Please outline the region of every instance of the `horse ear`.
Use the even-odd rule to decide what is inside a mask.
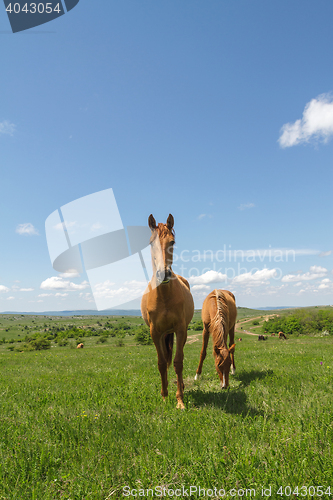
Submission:
[[[172,229],[174,225],[174,216],[173,218],[172,214],[169,214],[167,221],[167,226],[169,230],[173,230]]]
[[[151,230],[155,230],[157,226],[156,227],[156,222],[152,214],[151,213],[148,219],[148,223],[149,227]]]
[[[236,345],[234,343],[229,349],[229,353],[232,354],[234,353]]]

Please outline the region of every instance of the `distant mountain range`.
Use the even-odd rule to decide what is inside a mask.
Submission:
[[[138,309],[133,309],[129,310],[105,310],[101,311],[93,310],[83,310],[61,311],[30,312],[19,312],[7,311],[0,313],[0,314],[23,315],[53,316],[141,316],[141,311]],[[245,309],[266,310],[292,309],[295,307],[287,306],[282,306],[278,307],[269,307],[247,308]]]
[[[277,307],[259,307],[254,309],[261,310],[274,310],[289,309],[293,309],[298,308],[300,307],[290,306],[281,306]]]
[[[1,314],[22,315],[55,316],[115,316],[141,316],[141,310],[106,310],[102,311],[92,310],[74,310],[72,311],[56,311],[34,312],[16,312],[8,311],[0,313]]]

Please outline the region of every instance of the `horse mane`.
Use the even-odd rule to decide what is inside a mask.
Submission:
[[[215,346],[227,348],[227,334],[228,336],[227,326],[229,322],[229,311],[228,307],[224,293],[220,290],[215,289],[215,295],[217,310],[215,316],[212,321],[212,334]]]
[[[170,230],[165,223],[158,223],[157,227],[156,228],[156,234],[158,234],[159,238],[163,239],[171,234],[172,234],[173,237],[175,237],[175,232],[173,228]],[[154,234],[152,234],[151,241],[154,239],[155,239]]]

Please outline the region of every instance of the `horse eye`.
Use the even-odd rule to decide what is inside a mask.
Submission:
[[[175,244],[175,241],[171,241],[170,244],[173,245]]]

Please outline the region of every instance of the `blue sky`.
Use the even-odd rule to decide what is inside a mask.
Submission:
[[[0,311],[42,311],[96,308],[87,275],[65,276],[53,270],[45,236],[45,220],[57,209],[82,197],[112,188],[124,225],[146,226],[150,212],[161,223],[172,213],[175,220],[177,262],[173,269],[189,279],[197,308],[213,288],[231,289],[241,307],[333,305],[332,201],[333,125],[333,4],[325,1],[198,1],[194,0],[94,2],[83,0],[70,12],[46,25],[12,35],[5,8],[0,6],[0,167],[1,171],[0,194]],[[224,249],[231,251],[224,262],[220,260]]]

